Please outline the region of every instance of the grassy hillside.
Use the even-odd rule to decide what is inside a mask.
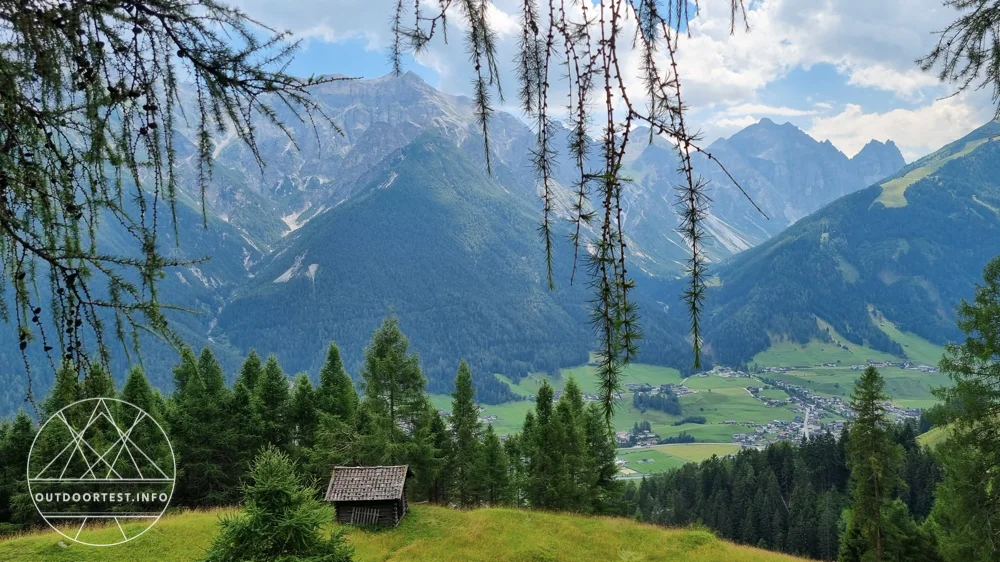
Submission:
[[[664,529],[626,519],[591,517],[508,509],[484,509],[473,511],[460,511],[418,504],[395,530],[372,532],[352,529],[348,536],[358,562],[391,561],[562,561],[595,560],[610,561],[717,562],[772,562],[802,560],[794,557],[736,545],[717,539],[707,531]],[[40,562],[182,562],[198,560],[217,531],[218,510],[166,517],[139,539],[117,547],[97,548],[72,544],[60,547],[60,536],[53,532],[35,534],[0,542],[0,560]],[[107,532],[119,533],[117,527]]]
[[[927,446],[933,449],[945,441],[951,432],[949,426],[938,426],[940,427],[935,427],[917,437],[917,439],[920,445]]]

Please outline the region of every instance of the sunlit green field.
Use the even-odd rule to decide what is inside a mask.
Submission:
[[[738,452],[741,447],[731,443],[693,443],[689,444],[680,444],[658,445],[650,447],[619,449],[617,457],[626,461],[626,468],[641,474],[652,474],[678,467],[690,462],[700,462],[714,456],[724,456]]]
[[[944,442],[949,436],[951,430],[949,426],[939,426],[933,428],[917,437],[918,442],[923,445],[934,448]]]
[[[619,449],[617,457],[626,461],[625,467],[640,474],[653,474],[667,471],[671,469],[679,467],[685,464],[689,461],[670,455],[649,447],[639,448]]]
[[[427,505],[414,505],[397,528],[379,531],[348,530],[348,541],[355,550],[356,562],[454,562],[479,561],[504,562],[606,560],[637,560],[671,562],[772,562],[802,560],[794,557],[736,545],[717,539],[706,531],[683,529],[666,529],[621,518],[594,517],[513,509],[485,509],[462,511]],[[190,562],[200,560],[218,529],[219,510],[167,516],[140,538],[119,546],[100,548],[69,544],[54,532],[41,532],[0,542],[0,560],[7,562]],[[108,533],[115,534],[120,530],[108,528]]]
[[[880,368],[879,371],[885,379],[887,393],[897,405],[907,407],[924,408],[932,406],[937,400],[932,393],[932,389],[950,385],[950,379],[946,373],[923,373],[918,371],[895,368]],[[849,396],[855,381],[861,372],[844,367],[837,368],[819,368],[806,371],[792,371],[782,374],[771,374],[766,376],[802,386],[817,394],[825,396],[837,396],[845,399]]]
[[[773,341],[770,348],[756,355],[752,362],[760,366],[783,366],[788,367],[803,366],[818,367],[827,363],[836,363],[848,367],[853,364],[861,364],[870,359],[877,361],[900,361],[905,359],[849,342],[839,334],[827,323],[818,319],[817,323],[820,329],[828,329],[835,340],[849,349],[846,350],[832,343],[816,340],[804,344],[788,341]],[[878,328],[903,347],[907,359],[917,364],[937,365],[944,350],[942,346],[934,344],[912,333],[900,331],[894,324],[873,311],[871,318]]]
[[[897,361],[898,359],[889,354],[866,347],[859,346],[842,339],[838,339],[850,349],[845,350],[831,343],[818,340],[813,340],[805,344],[788,341],[781,341],[773,343],[769,349],[759,353],[753,358],[752,362],[760,366],[782,366],[786,367],[803,366],[818,366],[827,363],[839,363],[847,366],[863,363],[869,359],[880,361]]]
[[[934,344],[912,333],[900,331],[892,322],[882,319],[876,322],[880,329],[903,347],[908,359],[914,363],[935,366],[939,363],[945,348]]]

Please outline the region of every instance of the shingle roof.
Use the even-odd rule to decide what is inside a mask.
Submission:
[[[401,498],[406,477],[411,474],[407,465],[397,466],[350,467],[334,467],[325,497],[326,501],[351,501],[392,500]]]

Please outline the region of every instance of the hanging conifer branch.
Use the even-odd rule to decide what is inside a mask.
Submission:
[[[521,110],[535,123],[536,141],[532,160],[540,182],[543,216],[539,230],[544,240],[549,284],[554,287],[552,264],[553,240],[552,218],[556,210],[553,172],[557,151],[553,143],[555,109],[549,104],[552,81],[561,78],[569,85],[564,112],[570,126],[569,153],[578,172],[571,209],[571,238],[574,248],[573,279],[581,245],[587,249],[593,295],[591,319],[599,338],[598,366],[605,417],[610,422],[623,368],[635,358],[642,334],[638,324],[638,309],[630,294],[636,285],[628,273],[626,259],[628,240],[624,228],[622,198],[630,180],[622,175],[625,152],[637,124],[649,127],[651,134],[668,138],[676,148],[682,181],[677,196],[680,230],[692,249],[687,268],[690,284],[684,295],[690,315],[696,368],[701,364],[701,317],[705,288],[705,231],[701,226],[709,205],[704,182],[693,172],[692,153],[702,152],[685,122],[676,58],[680,31],[688,31],[690,3],[685,0],[611,0],[595,5],[564,0],[546,0],[541,10],[536,0],[523,0],[518,50],[515,61]],[[493,85],[498,74],[491,62],[483,74],[484,61],[491,61],[492,37],[487,0],[462,0],[460,7],[467,29],[467,49],[475,66],[474,101],[485,144],[487,163],[490,158],[488,119],[493,110],[482,86]],[[434,17],[417,17],[414,29],[396,30],[417,51],[426,47],[451,6],[451,0],[441,0]],[[627,86],[620,58],[628,50],[639,50],[645,103],[637,103]],[[748,28],[743,0],[731,0],[730,31],[735,32],[738,17]],[[631,42],[620,42],[627,25],[636,27]],[[591,128],[599,119],[601,132],[599,142],[591,138]],[[591,150],[598,156],[596,170],[588,160]],[[596,205],[590,205],[591,189],[596,191]],[[603,94],[601,102],[591,99],[597,92]],[[582,233],[594,231],[588,239]]]
[[[975,90],[993,86],[992,99],[996,105],[1000,100],[1000,29],[997,24],[999,7],[995,1],[985,0],[944,0],[943,5],[963,14],[939,33],[938,42],[928,55],[915,61],[923,71],[928,71],[939,65],[938,79],[958,86],[953,95],[960,93],[975,85]],[[1000,120],[1000,103],[994,117]]]
[[[11,288],[11,303],[0,299],[0,316],[16,323],[26,368],[28,345],[40,344],[53,369],[64,360],[82,369],[93,352],[104,363],[109,362],[107,320],[127,353],[137,351],[140,331],[148,331],[172,343],[179,343],[167,324],[156,286],[167,268],[196,262],[166,258],[158,238],[161,226],[172,226],[176,236],[177,157],[173,137],[182,84],[196,92],[192,124],[198,134],[195,160],[203,214],[205,189],[211,179],[212,135],[232,130],[263,168],[254,121],[260,117],[292,138],[271,103],[288,108],[296,119],[315,126],[314,118],[333,124],[309,95],[309,87],[334,79],[298,79],[283,71],[298,47],[286,33],[275,32],[235,9],[207,0],[65,0],[0,0],[0,267],[0,281]],[[98,246],[97,231],[106,223],[119,225],[138,251],[116,256]],[[162,208],[168,208],[172,225],[163,225]]]

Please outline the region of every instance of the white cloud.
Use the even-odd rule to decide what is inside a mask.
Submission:
[[[849,74],[848,84],[858,86],[890,91],[902,98],[917,101],[923,98],[922,89],[940,85],[934,74],[923,72],[916,68],[912,68],[901,72],[878,63],[868,66],[851,68],[845,73]]]
[[[786,117],[803,126],[820,139],[827,138],[851,154],[872,138],[893,138],[909,159],[934,149],[988,119],[992,110],[988,97],[976,96],[933,101],[948,90],[938,85],[933,75],[920,72],[913,61],[929,51],[937,37],[932,33],[955,16],[937,0],[761,0],[748,12],[749,34],[739,28],[730,36],[729,0],[701,0],[699,13],[690,24],[691,37],[681,36],[678,59],[685,103],[694,110],[695,123],[711,138],[764,116]],[[361,0],[285,0],[279,4],[268,0],[234,0],[242,9],[270,25],[324,41],[364,38],[371,49],[387,49],[392,39],[390,20],[396,2]],[[855,104],[832,116],[829,111],[859,101],[834,97],[808,84],[797,84],[791,91],[802,91],[801,99],[769,99],[771,106],[760,102],[764,87],[786,78],[794,69],[808,69],[817,64],[831,64],[849,85],[886,92],[919,108],[876,113]],[[438,36],[416,61],[438,72],[438,87],[450,93],[468,94],[473,70],[465,50],[461,17],[456,13],[449,18],[449,43]],[[489,17],[499,33],[498,50],[508,104],[515,101],[514,59],[519,33],[520,0],[494,0]],[[630,90],[640,92],[639,53],[625,53],[621,64]],[[551,90],[556,100],[565,100],[565,87],[553,79]],[[424,9],[429,13],[438,4],[424,1]],[[568,1],[567,8],[578,11],[581,4]],[[631,21],[621,36],[631,37]],[[322,72],[335,72],[336,60]],[[409,24],[413,16],[408,12],[404,20]],[[824,101],[812,104],[812,96]]]
[[[722,112],[728,115],[747,114],[753,114],[775,116],[788,116],[786,117],[813,115],[818,113],[818,109],[799,109],[781,106],[769,106],[764,104],[754,103],[743,103],[726,107]],[[817,108],[820,105],[816,104]]]
[[[963,136],[992,118],[992,110],[978,100],[969,99],[984,97],[977,94],[968,96],[956,96],[938,100],[929,105],[913,110],[897,109],[882,113],[867,113],[858,105],[850,104],[840,113],[832,116],[814,118],[806,132],[818,140],[829,140],[849,156],[854,156],[869,140],[893,139],[908,162],[925,155]]]

